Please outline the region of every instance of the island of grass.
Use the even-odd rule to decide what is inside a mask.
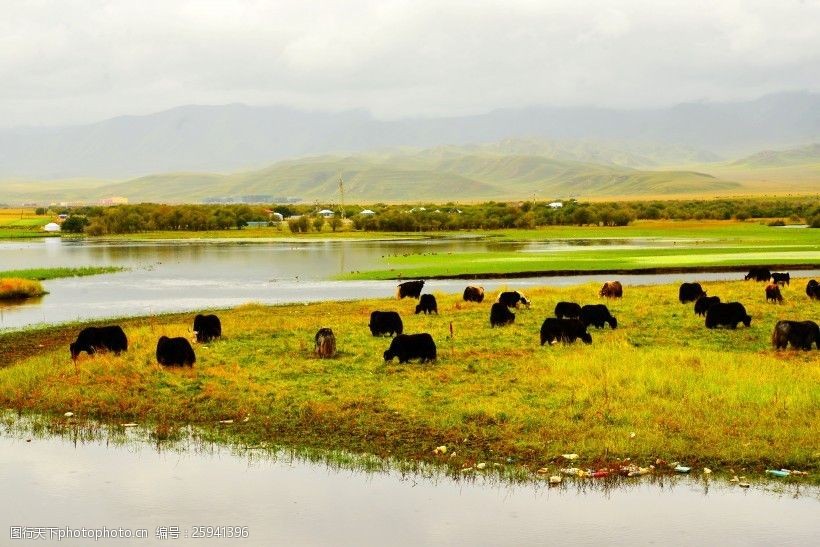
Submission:
[[[0,279],[7,278],[14,278],[41,281],[61,278],[76,277],[80,277],[120,272],[125,269],[122,267],[114,267],[110,266],[100,267],[75,267],[71,268],[67,267],[27,269],[0,271]]]
[[[462,302],[460,295],[436,293],[440,315],[413,315],[416,301],[391,299],[278,306],[248,305],[220,312],[224,339],[195,347],[198,362],[191,368],[162,368],[155,361],[156,340],[162,335],[189,337],[194,313],[119,320],[129,337],[129,350],[119,357],[106,353],[72,362],[67,348],[82,324],[0,335],[0,351],[6,366],[0,369],[0,406],[58,417],[69,411],[76,417],[111,423],[136,422],[163,432],[192,424],[217,439],[240,439],[243,444],[277,443],[308,448],[339,449],[411,461],[438,462],[457,473],[478,463],[522,466],[531,470],[567,466],[560,455],[576,452],[575,467],[592,467],[627,458],[639,465],[654,464],[658,458],[694,467],[752,475],[771,467],[807,470],[815,482],[820,463],[820,351],[772,350],[769,337],[778,319],[817,319],[818,304],[804,295],[805,279],[793,279],[781,305],[765,303],[763,285],[749,281],[703,283],[709,294],[744,303],[753,318],[750,328],[707,330],[691,304],[678,303],[678,285],[626,287],[623,299],[606,301],[618,321],[618,329],[592,330],[593,344],[539,346],[539,328],[559,300],[598,303],[598,285],[527,290],[533,307],[517,311],[515,324],[491,330],[488,319],[492,294],[481,304]],[[438,360],[431,364],[384,362],[382,355],[391,339],[371,337],[367,324],[372,310],[396,310],[403,316],[406,333],[430,332],[438,345]],[[313,352],[313,336],[321,326],[335,330],[339,354],[333,359],[318,359]],[[446,445],[446,454],[433,450]]]
[[[0,277],[0,300],[21,300],[29,298],[41,296],[48,293],[43,288],[39,281],[14,277]]]

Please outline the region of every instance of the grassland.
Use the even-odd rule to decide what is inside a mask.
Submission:
[[[514,326],[491,330],[488,323],[489,304],[463,303],[458,295],[437,294],[441,316],[412,316],[413,301],[391,299],[272,307],[249,305],[220,313],[226,338],[209,345],[195,345],[198,361],[192,369],[162,369],[153,356],[158,336],[190,336],[191,314],[121,320],[131,344],[123,356],[101,355],[71,363],[67,347],[80,325],[0,335],[0,353],[6,362],[0,373],[0,404],[7,408],[59,416],[70,410],[77,417],[116,423],[135,421],[163,432],[191,424],[220,435],[239,437],[251,445],[270,442],[445,464],[455,471],[481,462],[522,465],[532,470],[563,465],[560,454],[579,453],[578,466],[593,466],[628,457],[642,466],[659,458],[722,471],[746,469],[747,474],[772,466],[811,470],[814,481],[820,468],[820,352],[774,351],[768,342],[774,321],[783,318],[818,320],[819,307],[802,293],[805,280],[793,280],[782,305],[765,304],[762,284],[731,282],[703,284],[710,294],[744,302],[754,319],[749,329],[708,331],[691,307],[677,302],[677,286],[627,287],[623,300],[608,302],[620,328],[593,331],[593,345],[539,346],[538,329],[558,300],[596,302],[597,285],[527,291],[533,308],[519,311]],[[390,339],[371,337],[366,325],[373,309],[396,310],[403,314],[406,332],[430,332],[438,343],[439,361],[429,365],[385,363],[381,357]],[[334,328],[340,352],[335,359],[319,360],[312,353],[313,335],[321,325]],[[447,455],[433,455],[433,447],[447,445]]]
[[[0,276],[0,300],[15,300],[41,296],[46,293],[39,281],[34,280]]]
[[[51,221],[51,217],[40,215],[36,215],[34,209],[26,208],[6,209],[0,208],[0,239],[9,239],[32,238],[46,237],[57,235],[42,231],[42,226]]]
[[[464,252],[385,256],[382,260],[384,267],[380,269],[357,271],[341,276],[346,279],[385,279],[419,277],[475,277],[541,275],[590,272],[643,272],[684,271],[711,268],[719,269],[740,268],[751,265],[765,265],[783,267],[818,267],[820,263],[820,230],[774,228],[757,223],[729,221],[640,221],[624,227],[582,227],[558,226],[535,230],[509,230],[485,233],[485,237],[504,241],[539,242],[582,240],[586,244],[598,245],[594,250],[585,250],[585,245],[557,248],[532,249],[526,252],[515,250],[501,250],[489,252]],[[636,245],[614,246],[610,249],[599,247],[611,240],[640,240],[656,240],[652,246]]]
[[[60,268],[46,268],[28,269],[0,271],[0,279],[5,278],[15,278],[42,281],[60,278],[73,277],[82,277],[124,271],[122,267],[90,267]]]

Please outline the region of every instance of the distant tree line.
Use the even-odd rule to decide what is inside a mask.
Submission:
[[[377,204],[367,206],[376,214],[362,215],[360,206],[347,206],[344,211],[355,230],[374,231],[438,231],[445,230],[530,228],[555,225],[570,225],[625,226],[635,220],[718,220],[776,219],[771,224],[802,221],[820,229],[820,200],[817,196],[774,198],[731,198],[704,200],[669,200],[598,202],[564,201],[560,207],[544,202],[488,202],[475,204],[433,203],[411,205]],[[281,213],[290,232],[297,234],[323,230],[327,225],[333,232],[343,226],[338,214],[327,220],[316,213],[326,205],[300,205],[294,204],[262,206],[240,205],[182,205],[139,204],[131,205],[80,207],[58,210],[71,215],[63,224],[63,231],[95,235],[135,233],[149,231],[192,231],[241,229],[253,221],[273,222],[273,213]]]

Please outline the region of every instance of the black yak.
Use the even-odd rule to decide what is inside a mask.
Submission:
[[[419,299],[422,289],[425,283],[425,280],[416,280],[414,281],[408,281],[399,284],[397,288],[397,298],[402,299],[408,297]]]
[[[744,280],[748,280],[752,279],[756,281],[763,281],[768,282],[771,278],[772,275],[769,269],[760,267],[754,267],[749,270],[749,272],[744,278]]]
[[[490,312],[490,321],[491,327],[499,326],[514,323],[515,319],[515,314],[511,312],[509,308],[504,303],[497,302],[492,305]]]
[[[427,361],[431,361],[436,360],[436,345],[431,335],[427,333],[422,333],[418,334],[408,335],[402,334],[397,336],[392,340],[389,348],[384,353],[384,361],[391,361],[394,357],[398,357],[400,363],[405,363],[412,359],[419,359],[423,363]]]
[[[776,284],[772,283],[767,285],[765,289],[766,301],[769,302],[769,301],[781,303],[783,302],[783,298],[779,286]]]
[[[679,299],[681,303],[694,302],[699,298],[706,295],[706,292],[699,283],[681,283],[679,290]]]
[[[711,329],[720,326],[727,326],[732,329],[737,328],[737,324],[742,322],[746,327],[750,326],[752,318],[746,313],[746,309],[741,303],[735,302],[729,303],[719,303],[714,305],[707,310],[705,321],[705,326]]]
[[[777,349],[785,349],[789,343],[796,349],[810,350],[813,343],[820,350],[820,328],[814,321],[792,321],[784,320],[776,323],[772,336],[772,345]]]
[[[437,302],[434,295],[430,294],[424,294],[420,296],[419,304],[415,307],[415,314],[423,313],[427,314],[434,313],[438,314],[437,306]]]
[[[198,343],[206,343],[216,338],[221,337],[222,331],[220,319],[216,315],[210,314],[212,315],[196,315],[193,325],[193,330],[196,335],[196,339]]]
[[[156,354],[157,361],[162,365],[167,366],[192,366],[196,361],[195,353],[190,343],[186,338],[180,337],[171,338],[163,336],[157,341]]]
[[[91,355],[97,352],[110,351],[117,355],[128,349],[128,340],[122,328],[118,324],[113,326],[93,327],[88,327],[84,329],[79,333],[75,342],[70,344],[70,354],[72,359],[76,360],[80,353],[84,351]]]
[[[771,275],[772,277],[772,281],[777,284],[782,285],[790,285],[790,275],[788,272],[784,273],[773,272]]]
[[[518,308],[520,304],[528,308],[529,308],[531,303],[523,294],[518,291],[506,291],[500,293],[497,299],[497,302],[505,305],[510,308]]]
[[[820,283],[813,279],[808,282],[806,288],[806,293],[809,298],[812,299],[820,300]]]
[[[602,304],[596,304],[594,305],[586,305],[581,308],[581,312],[579,318],[585,327],[594,326],[597,328],[602,328],[608,323],[613,330],[617,327],[617,321],[615,317],[613,317],[606,306]]]
[[[542,324],[540,332],[540,339],[542,347],[546,343],[552,344],[557,342],[572,343],[577,339],[581,339],[584,343],[589,344],[592,342],[592,338],[581,321],[577,319],[569,319],[547,318]]]
[[[402,334],[403,330],[403,324],[400,315],[394,311],[374,311],[371,313],[369,326],[372,336],[382,336],[386,334],[392,336],[395,334]]]

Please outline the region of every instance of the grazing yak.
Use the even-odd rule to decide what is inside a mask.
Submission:
[[[331,358],[335,356],[336,352],[336,339],[332,329],[324,327],[318,330],[315,336],[315,352],[318,357],[323,358]]]
[[[810,350],[813,343],[820,350],[820,328],[814,321],[794,321],[784,320],[777,322],[774,328],[772,336],[772,345],[777,349],[785,349],[789,343],[796,349]]]
[[[767,285],[765,289],[766,301],[769,302],[769,301],[781,303],[783,302],[783,298],[779,286],[773,283],[768,285]]]
[[[732,329],[736,329],[738,323],[743,323],[746,327],[750,326],[752,318],[746,313],[746,309],[741,303],[735,302],[729,303],[718,303],[709,308],[706,314],[705,322],[705,326],[710,329],[720,326],[726,326]]]
[[[591,344],[592,338],[581,321],[577,319],[569,319],[547,318],[542,324],[540,332],[540,339],[542,347],[546,343],[553,344],[557,342],[571,343],[580,338],[585,344]]]
[[[623,289],[622,284],[618,281],[609,281],[605,282],[599,292],[599,297],[614,298],[622,298],[623,294]]]
[[[415,307],[415,314],[423,313],[427,314],[434,313],[438,314],[437,306],[437,302],[434,295],[430,294],[424,294],[420,296],[419,304]]]
[[[806,293],[809,298],[812,299],[820,300],[820,283],[813,279],[808,282],[806,288]]]
[[[156,354],[156,358],[159,364],[166,366],[192,366],[196,361],[195,353],[190,343],[186,338],[180,337],[171,338],[163,336],[157,341]]]
[[[772,272],[772,281],[777,284],[782,285],[790,285],[790,275],[788,272],[784,273]]]
[[[70,344],[70,354],[72,359],[76,360],[80,353],[84,351],[91,355],[97,352],[104,351],[110,351],[117,355],[128,349],[128,343],[126,335],[119,325],[95,327],[84,328],[78,335],[76,341]]]
[[[394,357],[398,357],[400,363],[404,363],[417,358],[423,363],[427,361],[431,361],[436,360],[436,345],[431,335],[427,333],[408,335],[402,334],[397,336],[392,340],[389,348],[384,353],[384,361],[391,361]]]
[[[479,303],[483,302],[484,298],[484,288],[482,287],[469,286],[465,288],[463,295],[463,301],[469,301]]]
[[[514,323],[515,319],[515,314],[511,312],[509,308],[504,303],[497,302],[492,305],[490,312],[490,321],[491,327],[499,326]]]
[[[695,314],[703,316],[707,313],[708,309],[715,305],[721,302],[720,298],[717,296],[708,297],[710,296],[701,296],[695,303],[694,310]]]
[[[576,303],[562,301],[557,304],[554,311],[556,318],[571,318],[575,319],[579,318],[581,311],[581,306]]]
[[[767,282],[771,279],[772,275],[769,269],[765,268],[756,267],[750,269],[748,274],[744,278],[744,280],[748,280],[752,279],[756,281],[763,281]]]
[[[216,338],[220,338],[222,334],[221,323],[219,319],[216,315],[196,315],[193,325],[193,330],[196,335],[196,341],[199,343],[206,343]]]
[[[681,283],[679,290],[679,299],[681,303],[694,302],[702,296],[706,296],[706,292],[699,283]]]
[[[500,293],[496,301],[510,308],[517,308],[521,305],[529,308],[531,303],[523,294],[518,291],[506,291]]]
[[[425,282],[424,280],[416,280],[414,281],[408,281],[399,284],[397,290],[397,299],[402,299],[408,297],[419,299],[420,295]]]
[[[597,328],[603,328],[607,322],[613,330],[617,327],[617,321],[615,317],[613,317],[606,306],[602,304],[596,304],[594,305],[586,305],[581,308],[581,312],[579,318],[585,327],[594,326]]]
[[[374,311],[371,313],[369,326],[372,336],[382,336],[386,334],[390,336],[403,334],[403,324],[401,318],[397,312],[393,311]]]

